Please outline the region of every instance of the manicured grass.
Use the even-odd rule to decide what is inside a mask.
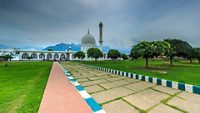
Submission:
[[[200,85],[200,64],[199,64],[196,62],[192,64],[189,64],[188,61],[186,61],[174,62],[174,66],[172,67],[170,66],[168,62],[162,61],[150,60],[149,63],[150,68],[148,69],[147,70],[144,66],[144,60],[138,60],[136,61],[115,61],[117,62],[109,61],[96,61],[98,62],[92,61],[82,61],[81,63],[97,66],[102,67],[110,68],[118,70],[120,70],[128,72],[132,72],[138,74],[139,74],[161,78],[165,79],[170,80],[196,85]]]
[[[36,113],[38,110],[43,94],[48,78],[50,71],[52,63],[53,62],[10,62],[8,63],[8,67],[4,67],[4,63],[0,62],[0,113]]]

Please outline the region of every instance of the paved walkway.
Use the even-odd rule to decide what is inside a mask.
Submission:
[[[155,84],[142,81],[108,73],[83,66],[76,63],[68,62],[62,62],[61,64],[69,71],[73,74],[72,76],[77,79],[77,80],[96,101],[101,104],[104,110],[108,113],[137,113],[141,112],[158,113],[181,113],[185,112],[194,113],[200,113],[200,95],[194,94],[187,92],[174,89],[162,86],[159,86]]]
[[[92,111],[87,104],[82,98],[75,88],[66,77],[63,73],[58,63],[54,61],[50,74],[45,91],[43,97],[40,107],[38,112],[41,113],[92,113]]]

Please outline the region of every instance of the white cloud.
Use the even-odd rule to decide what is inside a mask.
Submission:
[[[131,46],[141,40],[157,40],[170,35],[176,34],[181,35],[183,39],[189,42],[194,46],[200,46],[200,40],[198,40],[200,36],[200,21],[199,23],[200,15],[200,2],[196,1],[178,0],[177,1],[141,0],[109,0],[105,1],[99,0],[83,0],[79,1],[71,0],[60,0],[56,1],[52,0],[44,1],[39,0],[31,1],[23,1],[23,5],[21,0],[16,1],[14,0],[11,2],[0,2],[0,12],[1,17],[0,20],[0,43],[10,45],[21,47],[25,46],[42,47],[61,42],[69,43],[73,42],[78,44],[89,27],[91,32],[96,38],[97,43],[99,37],[98,30],[99,32],[98,25],[99,21],[103,21],[104,25],[104,44],[113,47],[119,47],[126,48]]]

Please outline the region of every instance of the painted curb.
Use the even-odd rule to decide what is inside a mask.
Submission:
[[[71,76],[70,72],[69,72],[60,65],[60,66],[63,71],[63,72],[74,86],[75,86],[76,90],[80,93],[81,96],[86,102],[94,113],[106,113],[104,109],[102,109],[102,107],[90,96],[84,88],[84,87],[79,84],[74,77]]]
[[[157,84],[160,85],[172,88],[193,93],[198,94],[200,95],[200,86],[190,85],[192,84],[186,84],[181,82],[177,82],[169,80],[162,79],[154,77],[147,76],[143,75],[136,74],[134,73],[126,72],[118,70],[110,69],[111,68],[106,68],[94,66],[84,64],[82,64],[87,66],[98,70],[103,71],[114,74],[123,76],[144,81]]]

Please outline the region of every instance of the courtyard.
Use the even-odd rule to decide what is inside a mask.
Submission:
[[[103,108],[106,112],[111,113],[133,113],[133,112],[137,113],[141,112],[143,113],[147,112],[154,113],[161,113],[159,112],[166,113],[198,113],[200,109],[199,105],[200,103],[200,97],[199,95],[166,87],[129,78],[100,71],[88,67],[74,62],[61,62],[64,68],[66,68],[72,75],[85,89]]]
[[[140,74],[148,76],[160,78],[174,81],[181,82],[194,85],[200,85],[200,75],[199,77],[200,70],[200,66],[198,62],[189,63],[189,61],[187,60],[177,60],[172,67],[171,65],[170,67],[169,61],[161,60],[157,60],[153,59],[149,60],[149,64],[150,66],[148,69],[144,67],[144,59],[138,59],[131,61],[132,60],[118,61],[109,61],[111,60],[104,61],[100,61],[96,62],[92,61],[81,61],[83,62],[76,61],[79,63],[95,66],[100,67],[113,69],[127,72],[131,72],[136,74]]]

